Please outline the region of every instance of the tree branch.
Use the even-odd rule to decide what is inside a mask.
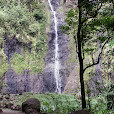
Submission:
[[[85,72],[85,70],[95,65],[99,64],[103,50],[105,46],[108,42],[110,40],[110,36],[106,41],[101,48],[101,50],[99,54],[96,62],[95,62],[92,57],[92,64],[90,64],[83,69],[83,72]]]
[[[99,10],[101,9],[102,5],[102,0],[101,3],[100,8],[99,6],[95,12],[94,10],[95,14],[92,16],[88,17],[84,20],[80,23],[82,24],[85,23],[88,19],[93,18],[95,18],[97,15]],[[87,15],[87,14],[86,13],[86,15]]]
[[[92,54],[92,61],[94,64],[93,52]]]
[[[102,6],[102,1],[101,4],[99,8],[98,7],[96,11],[95,12],[95,14],[90,18],[95,18],[97,16],[98,12],[101,8]]]

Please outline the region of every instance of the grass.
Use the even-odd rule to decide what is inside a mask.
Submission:
[[[61,94],[53,93],[37,94],[39,93],[24,93],[21,95],[17,95],[19,94],[14,95],[12,94],[10,98],[12,99],[12,100],[8,102],[12,102],[15,105],[22,105],[23,102],[30,98],[34,98],[38,99],[41,103],[41,112],[46,112],[48,114],[69,114],[69,112],[80,110],[81,110],[81,100],[78,100],[76,97],[76,95]],[[89,98],[91,107],[91,114],[113,114],[114,112],[114,110],[107,110],[107,100],[106,95],[108,94],[102,94],[97,96],[91,97]],[[89,109],[88,100],[87,96],[86,98],[87,104],[87,110]]]
[[[106,98],[107,94],[103,94],[93,97],[91,97],[91,113],[94,114],[114,114],[114,110],[113,109],[107,110],[107,96]],[[112,103],[112,105],[113,105],[113,104]],[[114,107],[113,106],[113,108],[114,108]]]
[[[32,93],[25,93],[22,95],[18,95],[16,96],[16,100],[14,102],[15,105],[22,105],[23,102],[30,98],[38,98],[36,99],[40,100],[41,104],[41,112],[46,112],[50,114],[66,114],[72,111],[78,110],[82,108],[80,107],[81,105],[80,101],[76,99],[77,98],[73,95],[58,94],[54,93],[53,94],[51,93],[40,94]]]

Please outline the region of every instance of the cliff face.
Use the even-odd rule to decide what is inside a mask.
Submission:
[[[6,93],[12,93],[14,94],[22,92],[42,92],[43,88],[42,84],[43,84],[42,78],[42,74],[38,73],[34,74],[31,74],[31,71],[29,69],[25,69],[24,71],[24,68],[22,73],[16,73],[14,68],[12,68],[11,64],[11,60],[13,57],[15,52],[21,55],[22,55],[21,49],[22,51],[22,46],[23,46],[27,49],[28,49],[30,54],[31,50],[31,47],[29,43],[29,45],[27,44],[22,44],[22,42],[20,42],[16,39],[14,38],[10,39],[7,37],[6,36],[5,41],[6,41],[4,47],[4,53],[7,55],[8,59],[9,67],[8,71],[5,72],[3,78],[4,76],[4,81],[6,85],[3,89],[3,92]]]
[[[59,26],[63,25],[64,23],[64,17],[65,19],[63,12],[60,11],[61,8],[63,8],[60,3],[62,2],[59,0],[57,0],[53,1],[55,0],[51,1],[51,3],[53,7],[56,12],[56,14],[58,26],[57,29],[58,27],[57,33],[58,31],[58,38],[59,56],[60,67],[59,74],[61,78],[61,90],[63,91],[65,86],[67,77],[69,73],[67,68],[66,64],[68,57],[69,53],[68,48],[68,42],[69,44],[68,36],[63,33],[62,32]],[[55,33],[54,28],[55,24],[54,26],[53,14],[51,14],[51,28],[50,28],[51,30],[49,34],[48,50],[46,58],[46,66],[44,70],[44,79],[43,77],[44,85],[44,91],[47,92],[55,92],[56,88],[56,81],[54,75],[54,63],[55,59],[54,61],[55,53]]]
[[[5,74],[4,78],[5,82],[7,85],[8,86],[4,87],[3,92],[6,93],[11,93],[13,94],[27,92],[34,92],[41,93],[43,90],[43,86],[42,75],[40,74],[35,74],[31,75],[29,70],[28,72],[27,70],[25,71],[21,74],[14,73],[16,72],[12,69],[9,69]]]
[[[28,43],[28,44],[18,41],[15,37],[11,39],[11,38],[9,39],[7,35],[5,39],[4,51],[8,58],[9,69],[8,70],[4,75],[4,80],[7,85],[7,86],[4,87],[3,92],[11,93],[30,92],[39,92],[37,93],[46,92],[55,92],[56,88],[56,86],[54,74],[54,61],[55,51],[55,47],[54,42],[55,44],[55,39],[54,24],[53,15],[51,15],[51,24],[50,29],[48,43],[47,41],[48,46],[48,50],[46,56],[47,57],[44,57],[45,64],[44,71],[41,73],[31,73],[31,69],[30,71],[29,68],[23,69],[23,72],[19,73],[17,73],[15,72],[15,68],[12,67],[12,62],[11,64],[12,58],[13,58],[15,53],[17,53],[23,56],[24,56],[23,54],[28,50],[29,53],[33,52],[32,51],[31,47],[32,43]],[[58,22],[58,37],[59,55],[59,59],[61,67],[59,72],[61,77],[61,89],[63,92],[66,82],[66,80],[69,74],[69,72],[66,64],[69,53],[68,48],[68,42],[69,44],[68,36],[63,33],[61,31],[59,26],[64,24],[64,15],[62,11],[59,9],[62,9],[61,2],[61,0],[52,0],[51,2],[55,11],[56,11],[56,14]],[[28,58],[28,67],[30,63]],[[26,50],[22,51],[24,47],[24,49]],[[49,4],[48,7],[50,10],[49,6]],[[48,2],[46,3],[48,4]],[[37,62],[39,62],[38,60]],[[40,67],[39,65],[38,67]]]

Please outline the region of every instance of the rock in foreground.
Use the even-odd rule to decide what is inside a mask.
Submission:
[[[3,112],[1,108],[0,111],[1,114]]]
[[[35,98],[31,98],[22,103],[22,111],[26,113],[27,114],[33,114],[31,113],[36,114],[40,112],[40,101],[37,99]]]

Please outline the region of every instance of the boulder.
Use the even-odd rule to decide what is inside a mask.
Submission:
[[[38,99],[34,98],[31,98],[22,103],[22,111],[28,114],[30,114],[31,113],[32,114],[31,112],[35,112],[33,114],[37,114],[36,113],[37,111],[37,113],[40,112],[40,101]]]
[[[13,105],[13,103],[8,103],[7,105],[8,109],[12,109],[11,108]]]
[[[74,111],[69,114],[91,114],[86,110],[81,110],[77,111]]]
[[[3,112],[1,108],[0,111],[1,114]]]
[[[26,114],[40,114],[34,109],[28,109],[26,112]]]
[[[8,100],[10,99],[10,94],[8,94],[4,97]]]

